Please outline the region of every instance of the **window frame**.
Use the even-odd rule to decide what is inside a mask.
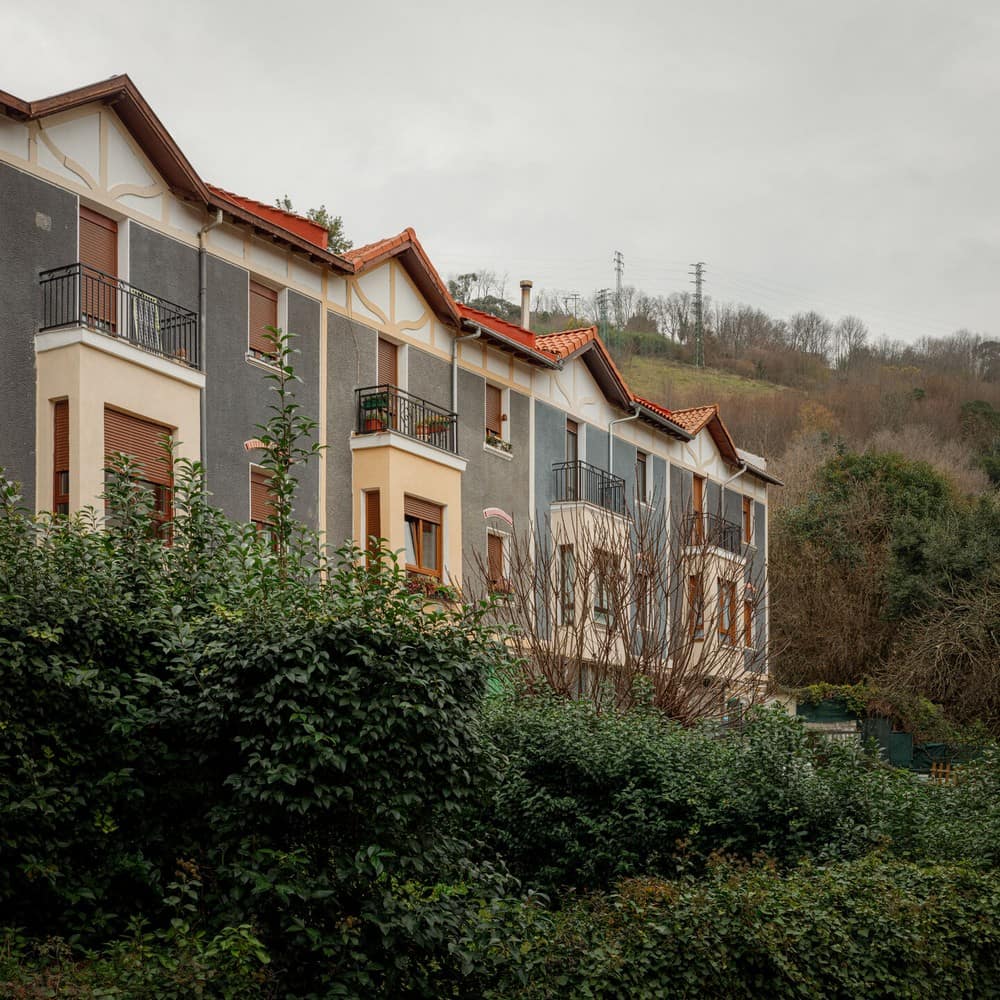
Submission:
[[[575,549],[572,543],[561,543],[558,548],[559,625],[572,626],[576,624],[576,580]]]
[[[748,545],[754,544],[753,533],[754,501],[752,497],[745,495],[742,497],[743,537],[743,542]]]
[[[489,591],[493,594],[509,594],[512,588],[510,570],[509,534],[495,529],[487,529],[487,571]],[[491,539],[495,539],[500,544],[500,566],[501,572],[499,577],[493,577],[489,547]]]
[[[649,498],[648,481],[648,462],[649,454],[641,449],[637,449],[636,454],[636,492],[638,501],[644,504],[648,503]]]
[[[753,624],[753,603],[751,599],[745,598],[743,602],[743,631],[744,647],[748,649],[755,648]]]
[[[270,299],[273,294],[274,300],[274,321],[272,325],[277,329],[283,329],[282,318],[283,309],[287,307],[286,296],[286,290],[279,287],[275,288],[270,284],[257,278],[250,274],[248,278],[248,299],[247,347],[246,354],[247,360],[272,367],[276,366],[278,362],[277,352],[273,350],[265,351],[254,346],[254,334],[252,326],[253,312],[253,295]],[[254,288],[261,290],[255,293]],[[262,292],[267,294],[263,296]]]
[[[689,633],[692,640],[702,642],[705,638],[705,596],[703,575],[699,573],[689,575],[687,588],[689,623]]]
[[[508,388],[486,380],[484,384],[484,442],[487,446],[506,452],[510,450],[509,412],[509,392]],[[490,428],[485,419],[489,411],[488,399],[491,390],[497,392],[499,396],[499,427],[495,432]]]
[[[406,513],[404,497],[404,521],[405,543],[410,541],[410,523],[417,525],[414,541],[414,557],[416,561],[411,563],[404,543],[405,568],[408,574],[427,579],[432,579],[442,582],[444,569],[443,551],[444,521],[444,507],[431,501],[419,501],[437,509],[437,522],[417,514]],[[437,570],[424,565],[424,540],[425,526],[434,527],[435,551]],[[420,499],[413,496],[414,501]]]
[[[737,622],[736,582],[720,577],[717,581],[718,622],[717,627],[719,640],[723,645],[736,646]]]
[[[593,597],[591,604],[591,617],[594,624],[607,628],[613,628],[616,609],[613,587],[614,573],[614,553],[606,550],[594,549]]]

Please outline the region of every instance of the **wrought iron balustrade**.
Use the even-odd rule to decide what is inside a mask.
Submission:
[[[366,434],[392,431],[452,453],[457,455],[457,414],[388,384],[357,389],[357,417],[356,430],[358,434]]]
[[[41,331],[78,324],[127,342],[143,350],[199,370],[201,364],[197,314],[160,297],[153,295],[122,280],[79,263],[41,272],[40,278],[42,293],[42,314]]]
[[[694,513],[686,516],[683,529],[689,546],[705,545],[722,549],[734,554],[739,554],[742,550],[742,532],[740,526],[718,515],[707,513]]]
[[[555,502],[583,502],[596,505],[618,514],[625,515],[625,481],[621,478],[583,461],[556,462],[553,466]]]

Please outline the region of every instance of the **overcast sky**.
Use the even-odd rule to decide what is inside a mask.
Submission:
[[[811,306],[831,316],[859,313],[877,334],[909,339],[966,328],[1000,334],[1000,4],[993,0],[747,0],[632,2],[327,2],[65,3],[7,5],[1,87],[29,101],[127,71],[205,180],[266,201],[286,192],[300,209],[326,202],[358,245],[413,227],[443,275],[486,267],[508,276],[508,298],[523,276],[548,289],[585,294],[614,283],[613,251],[625,254],[625,281],[654,294],[687,289],[687,264],[704,259],[712,296],[754,304],[780,317]]]

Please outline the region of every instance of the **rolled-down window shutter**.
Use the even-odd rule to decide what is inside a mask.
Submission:
[[[249,284],[249,348],[252,353],[266,357],[275,357],[275,345],[268,339],[267,326],[277,327],[277,292],[251,280]]]
[[[500,536],[493,534],[488,534],[488,567],[489,579],[491,583],[497,583],[502,581],[504,577],[503,540]]]
[[[68,513],[69,495],[69,404],[67,399],[55,402],[53,412],[54,448],[53,511],[57,513]]]
[[[172,434],[171,428],[109,408],[105,408],[104,421],[105,455],[110,456],[121,452],[132,457],[140,466],[139,478],[151,483],[168,487],[172,487],[172,469],[168,454],[164,449],[164,438]]]
[[[438,525],[442,524],[442,510],[441,506],[405,494],[404,499],[404,516],[413,517]]]
[[[112,277],[117,277],[117,225],[115,221],[81,206],[79,212],[79,262],[86,267],[92,268]]]
[[[373,549],[375,546],[371,539],[377,539],[382,537],[380,514],[380,491],[376,490],[365,491],[365,524],[366,548]]]
[[[486,385],[485,430],[500,438],[502,429],[502,390],[492,385]]]
[[[377,384],[382,385],[396,386],[398,377],[397,364],[398,356],[397,345],[380,338],[378,342],[377,371]]]
[[[251,467],[250,474],[250,521],[257,524],[270,524],[274,522],[276,513],[272,488],[272,474],[269,470]]]

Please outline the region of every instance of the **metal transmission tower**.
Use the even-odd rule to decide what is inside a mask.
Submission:
[[[703,284],[705,266],[704,262],[698,262],[692,265],[693,270],[689,272],[693,277],[692,282],[695,286],[694,306],[695,310],[695,343],[694,364],[699,367],[705,366],[704,344]]]
[[[624,267],[624,258],[623,253],[619,250],[614,251],[614,263],[616,275],[616,287],[614,304],[616,324],[620,328],[624,326],[622,314],[622,290]]]
[[[579,315],[579,301],[581,297],[579,293],[574,292],[566,295],[562,300],[567,311],[574,318]],[[572,302],[572,308],[570,305]]]
[[[604,288],[597,291],[595,298],[597,309],[599,334],[606,340],[608,332],[608,312],[610,292],[609,288]]]

